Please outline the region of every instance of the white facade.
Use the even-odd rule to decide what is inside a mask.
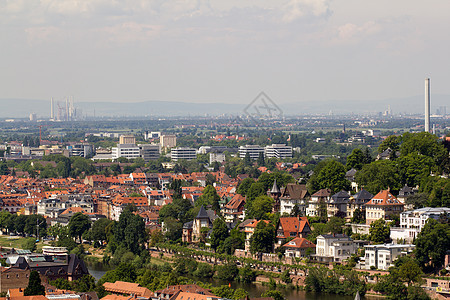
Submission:
[[[245,158],[246,154],[249,153],[251,159],[258,159],[258,158],[261,152],[262,153],[264,154],[265,151],[263,147],[256,145],[248,145],[244,146],[240,146],[239,149],[239,157],[241,158]]]
[[[197,150],[193,148],[181,147],[180,148],[176,148],[171,150],[171,159],[175,161],[182,159],[189,160],[195,159],[197,156]]]
[[[209,153],[210,159],[210,164],[216,162],[220,163],[225,162],[226,158],[224,153]]]
[[[273,144],[270,146],[266,146],[264,150],[264,153],[266,158],[270,158],[274,157],[280,159],[288,158],[292,158],[292,152],[293,154],[292,148],[291,146],[287,146],[283,144]]]
[[[113,147],[112,150],[112,159],[117,159],[121,157],[124,157],[128,159],[135,159],[140,157],[140,148],[134,144],[117,144],[117,147]]]
[[[405,245],[395,244],[384,244],[380,245],[369,245],[365,246],[365,269],[370,269],[372,266],[380,270],[388,270],[389,267],[393,266],[393,262],[399,257],[404,256],[413,251],[415,246],[410,244]]]
[[[402,212],[400,215],[400,228],[417,228],[420,232],[423,227],[428,219],[432,218],[436,220],[443,214],[450,218],[450,208],[443,207],[437,208],[426,207],[418,209],[415,210]]]
[[[317,237],[316,248],[316,253],[314,256],[318,261],[327,262],[341,262],[347,259],[356,252],[357,246],[352,239],[345,235],[339,234],[333,235],[321,235]]]

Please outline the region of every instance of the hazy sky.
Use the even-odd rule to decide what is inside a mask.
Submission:
[[[0,0],[0,98],[20,98],[45,99],[73,95],[76,101],[131,101],[158,100],[243,103],[250,102],[260,91],[264,91],[278,103],[297,101],[320,101],[337,99],[368,100],[402,97],[423,94],[425,77],[431,77],[432,94],[450,94],[450,0],[239,0],[133,0]]]

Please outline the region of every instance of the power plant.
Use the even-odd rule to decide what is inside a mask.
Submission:
[[[425,81],[425,122],[424,131],[426,132],[430,132],[430,78],[426,78]]]
[[[55,105],[53,97],[52,96],[51,101],[50,119],[56,121],[72,121],[77,120],[78,115],[79,111],[75,108],[74,103],[73,97],[67,97],[63,100],[59,101],[56,101],[57,110],[56,111],[56,116],[55,113]]]

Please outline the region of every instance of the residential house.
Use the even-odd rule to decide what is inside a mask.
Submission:
[[[215,297],[215,295],[211,293],[210,289],[203,288],[195,284],[189,284],[185,285],[177,285],[169,286],[163,289],[155,291],[153,295],[152,300],[166,300],[173,299],[172,297],[177,294],[181,292],[193,293],[195,294],[204,295],[212,297]],[[188,297],[182,299],[186,299],[185,300],[189,299]],[[195,299],[193,298],[189,298],[193,300]]]
[[[29,269],[23,269],[12,266],[13,267],[0,267],[0,292],[6,292],[10,289],[16,289],[20,288],[23,289],[28,286],[30,271]]]
[[[356,252],[357,248],[357,244],[349,237],[345,235],[341,234],[325,234],[317,237],[316,248],[316,254],[310,256],[317,261],[320,262],[330,263],[331,262],[341,262],[347,259]]]
[[[323,210],[325,214],[326,208],[326,204],[330,198],[331,194],[331,190],[329,189],[321,189],[312,195],[308,206],[306,210],[306,215],[308,216],[315,217],[320,216],[320,211]]]
[[[309,198],[309,194],[306,188],[306,185],[294,184],[287,184],[285,188],[281,190],[280,201],[280,214],[282,215],[286,213],[290,215],[294,207],[297,206],[302,216],[306,215],[306,204]]]
[[[245,238],[245,251],[250,251],[250,241],[253,234],[259,222],[266,222],[267,225],[270,222],[267,220],[258,220],[254,219],[252,220],[245,220],[249,222],[244,226]]]
[[[192,227],[190,229],[190,222],[183,224],[183,233],[182,240],[187,242],[191,241],[195,243],[200,241],[202,237],[203,231],[202,233],[202,228],[206,228],[211,231],[214,220],[219,217],[211,210],[206,210],[202,205],[197,215],[194,219],[192,223]]]
[[[412,243],[417,236],[425,225],[428,219],[431,218],[437,220],[443,217],[450,218],[450,208],[444,207],[435,208],[427,207],[409,211],[402,212],[400,215],[400,227],[391,227],[390,236],[393,242],[403,243],[404,242],[408,243]]]
[[[243,221],[245,216],[245,199],[242,195],[238,194],[237,194],[222,208],[222,213],[227,223],[233,223],[237,221]]]
[[[394,261],[400,257],[405,256],[412,252],[414,250],[415,246],[411,244],[402,245],[400,244],[384,244],[380,245],[365,245],[365,254],[364,265],[365,269],[370,269],[374,267],[380,270],[387,270],[393,265]]]
[[[102,287],[104,287],[106,292],[109,292],[114,294],[123,295],[133,295],[137,297],[148,299],[152,297],[153,293],[148,289],[144,287],[142,287],[137,283],[133,283],[120,281],[116,281],[113,283],[109,282],[105,282]]]
[[[366,210],[366,224],[369,225],[373,222],[379,219],[390,220],[394,216],[399,216],[403,210],[404,204],[399,201],[396,197],[391,194],[389,190],[382,190],[369,201],[365,204]]]
[[[349,202],[350,195],[345,191],[341,190],[341,191],[331,196],[328,202],[327,203],[327,214],[328,218],[330,218],[334,216],[346,217],[347,215],[347,206]]]
[[[347,212],[346,219],[349,221],[353,218],[354,214],[358,208],[365,217],[365,204],[370,201],[373,197],[373,195],[366,190],[364,188],[354,195],[350,197],[347,207]]]
[[[284,244],[288,238],[297,238],[295,237],[305,238],[311,231],[311,229],[307,217],[280,217],[279,222],[277,229],[276,236],[276,243],[278,247]]]
[[[315,252],[316,245],[305,238],[297,237],[292,240],[284,244],[283,246],[285,249],[285,257],[299,258],[306,257]]]

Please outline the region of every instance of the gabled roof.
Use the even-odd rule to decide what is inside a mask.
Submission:
[[[305,228],[309,228],[309,223],[307,217],[280,217],[279,224],[283,231],[283,235],[278,235],[278,232],[277,234],[277,238],[287,238],[291,236],[290,233],[292,232],[299,233],[303,233],[305,229]]]
[[[308,196],[308,192],[306,188],[306,185],[302,184],[295,184],[289,183],[291,184],[287,184],[283,191],[281,195],[281,198],[295,199],[303,199]]]
[[[225,208],[230,209],[238,209],[240,205],[245,204],[245,199],[242,195],[238,194],[236,194],[225,206]]]
[[[304,238],[297,237],[292,240],[291,241],[284,244],[283,247],[288,248],[302,249],[307,248],[315,248],[316,246],[315,244]]]
[[[389,190],[382,190],[376,195],[368,202],[367,201],[366,205],[378,205],[382,206],[389,205],[403,205],[396,197],[391,194]]]
[[[116,281],[115,283],[105,282],[103,285],[106,291],[114,293],[134,295],[149,298],[152,296],[152,292],[148,289],[144,287],[140,287],[138,283],[133,283],[121,281]]]
[[[331,194],[331,190],[329,189],[322,189],[318,191],[311,196],[315,197],[329,197]]]

